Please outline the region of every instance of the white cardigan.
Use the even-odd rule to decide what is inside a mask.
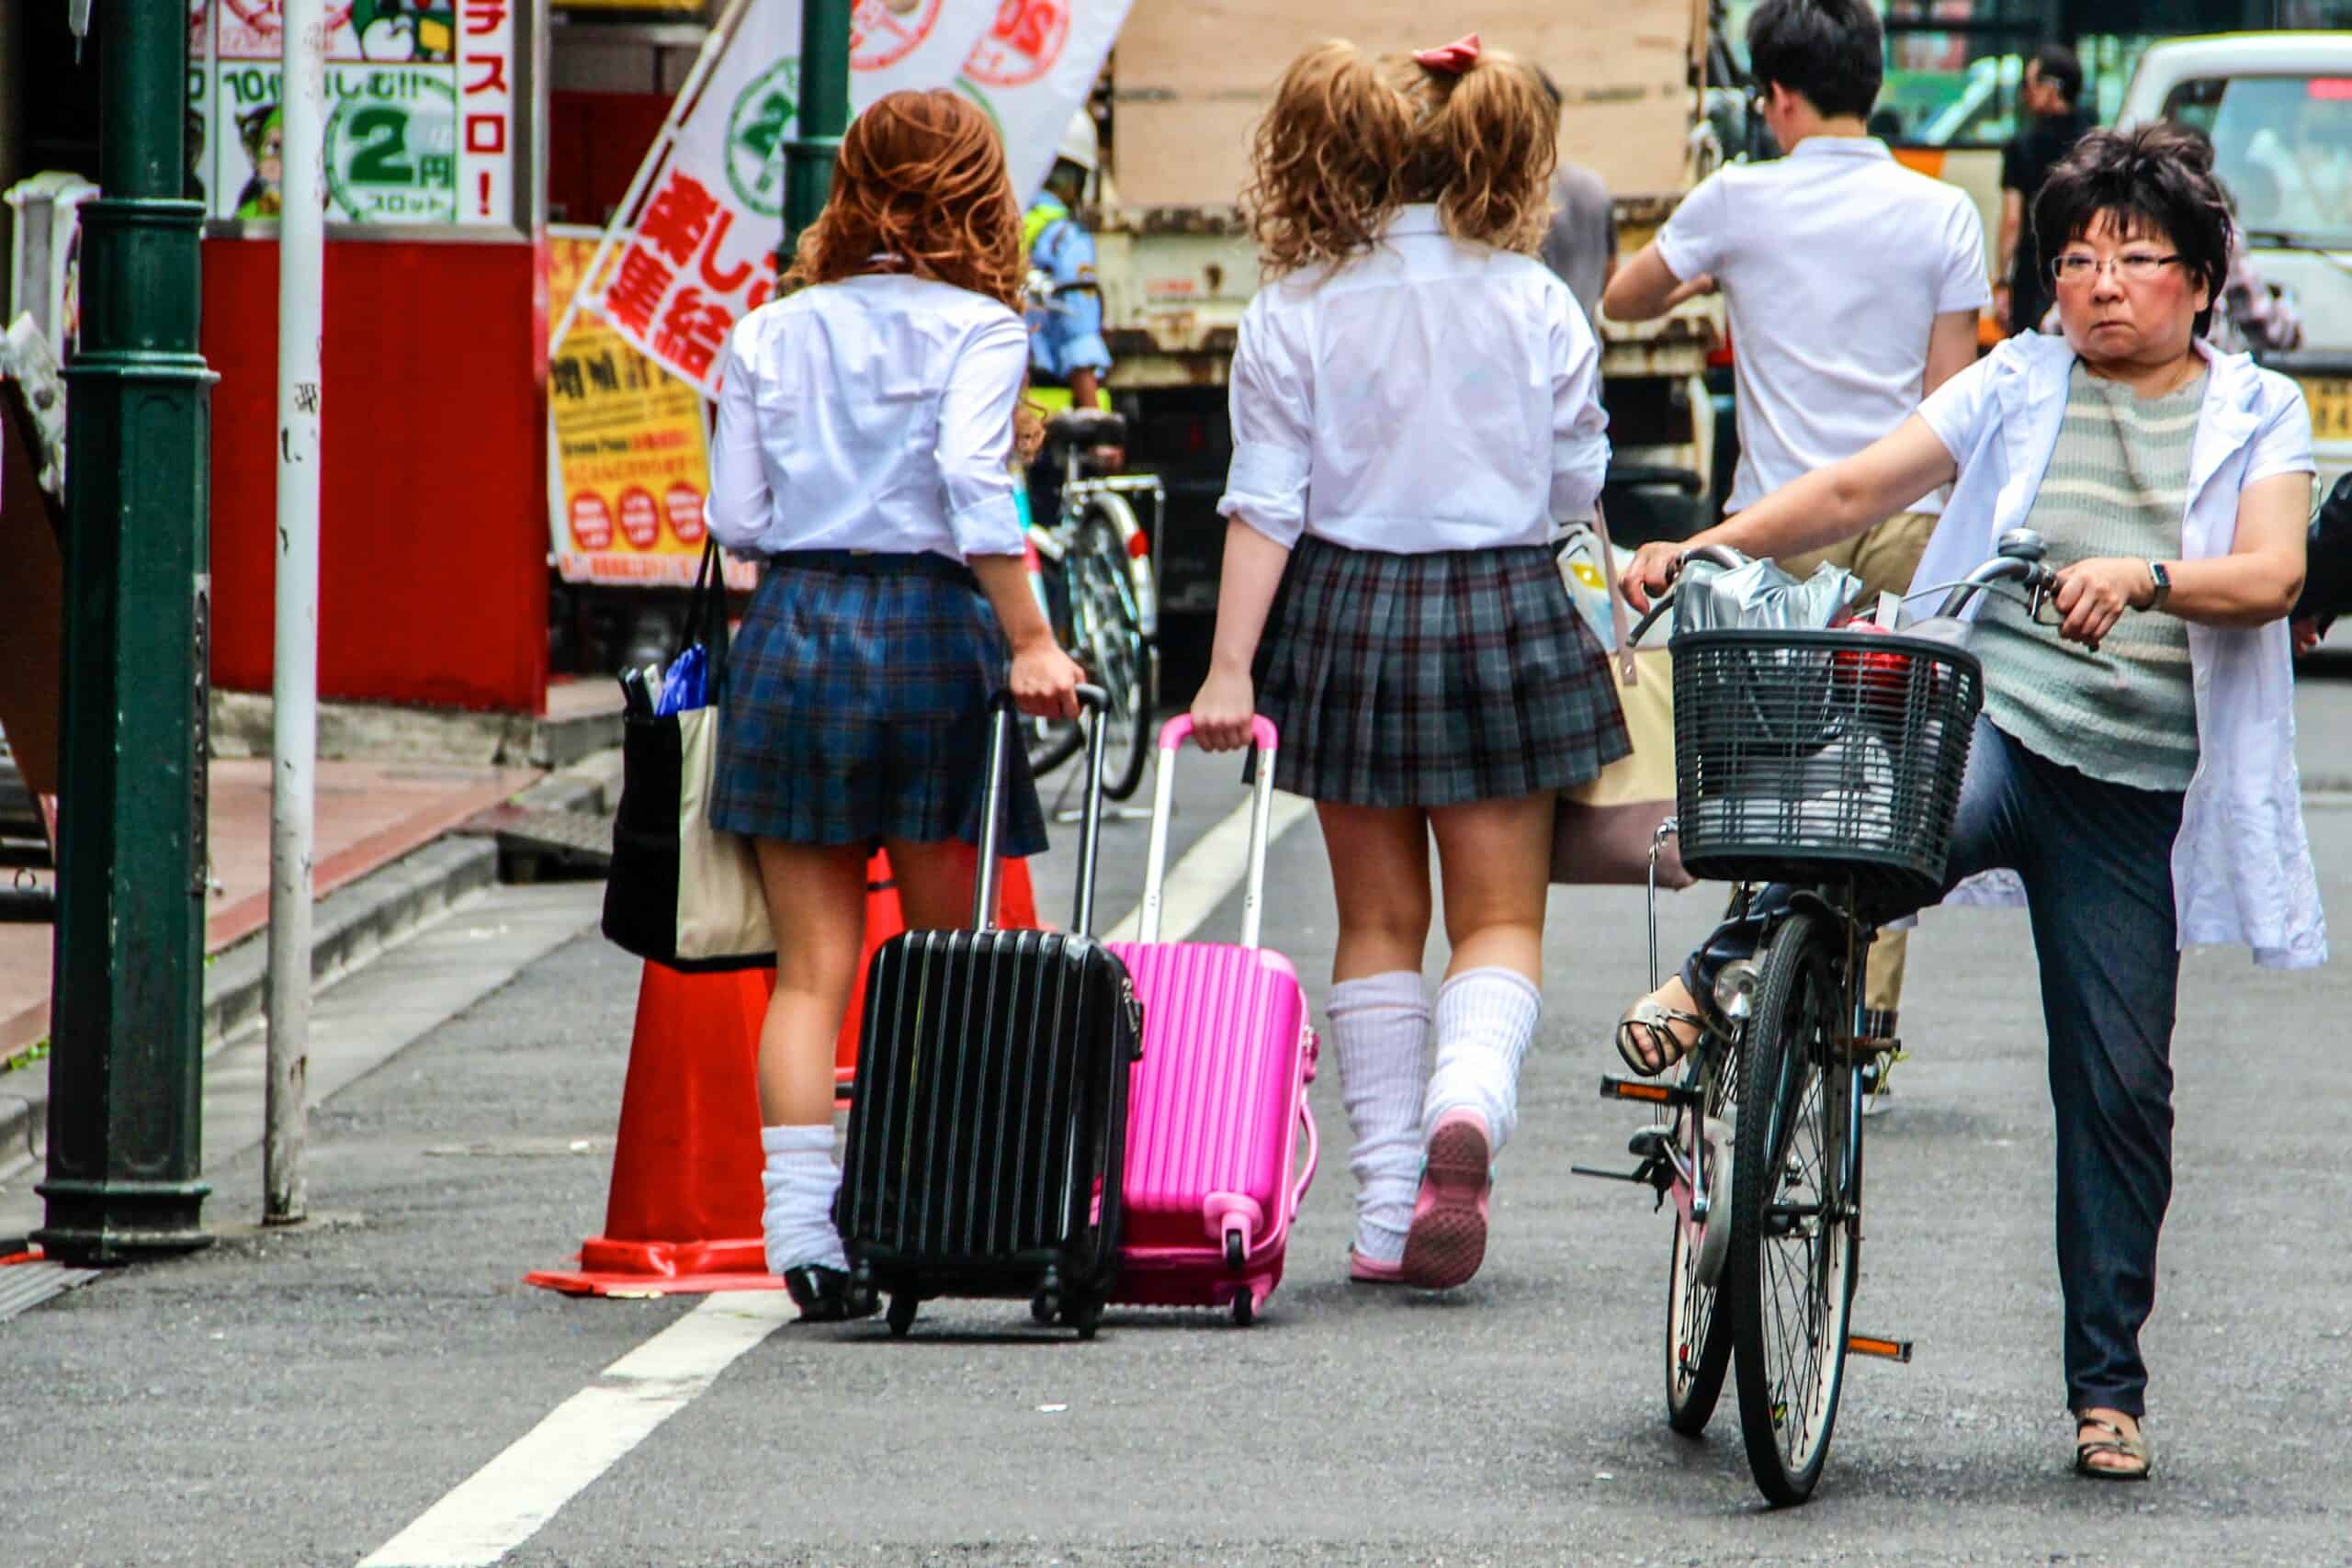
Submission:
[[[2263,967],[2303,968],[2326,962],[2325,925],[2302,817],[2295,750],[2294,676],[2289,627],[2279,620],[2253,629],[2189,624],[2188,637],[2200,752],[2172,856],[2179,942],[2246,944]],[[1957,484],[1917,570],[1913,592],[1951,582],[1991,556],[2003,531],[2026,525],[2061,429],[2075,353],[2061,336],[2027,334],[2010,339],[1928,397],[1919,412],[1959,464]],[[2190,461],[2181,558],[2195,561],[2226,555],[2233,549],[2240,496],[2248,484],[2283,472],[2315,472],[2309,412],[2294,381],[2199,343],[2210,371]],[[2014,902],[2021,892],[2013,878],[1996,874],[1957,892],[1952,902]]]

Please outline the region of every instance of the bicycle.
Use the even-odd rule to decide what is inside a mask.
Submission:
[[[1758,1488],[1776,1507],[1806,1502],[1825,1468],[1849,1353],[1908,1362],[1911,1341],[1851,1332],[1861,1235],[1864,1073],[1898,1042],[1862,1035],[1862,999],[1876,908],[1912,907],[1940,887],[1982,692],[1982,667],[1953,638],[1826,630],[1713,629],[1675,635],[1677,810],[1653,840],[1648,926],[1652,988],[1659,982],[1655,864],[1668,834],[1679,835],[1684,867],[1702,879],[1733,882],[1729,914],[1745,915],[1764,882],[1799,887],[1750,958],[1725,965],[1714,983],[1713,1009],[1728,1028],[1706,1030],[1673,1081],[1602,1077],[1601,1098],[1649,1103],[1654,1120],[1631,1138],[1632,1172],[1576,1168],[1578,1173],[1646,1185],[1674,1208],[1665,1337],[1668,1425],[1685,1437],[1703,1432],[1734,1371],[1745,1450]],[[1997,556],[1946,589],[1939,618],[1953,624],[1972,595],[2018,583],[2036,619],[2055,581],[2040,537],[2022,528],[2002,537]],[[1736,552],[1711,547],[1686,556],[1728,569],[1746,563]],[[1661,595],[1632,634],[1636,639],[1674,601]]]
[[[1104,717],[1107,750],[1103,789],[1106,799],[1125,802],[1137,790],[1151,750],[1150,726],[1158,696],[1158,599],[1154,545],[1164,523],[1165,490],[1154,475],[1087,476],[1084,455],[1096,446],[1125,445],[1126,423],[1116,413],[1091,409],[1057,412],[1046,421],[1046,445],[1037,460],[1063,464],[1057,515],[1048,523],[1029,518],[1024,528],[1037,568],[1032,582],[1056,636],[1110,696]],[[1075,755],[1082,743],[1079,726],[1069,721],[1031,720],[1025,736],[1033,772],[1042,776]],[[1027,289],[1031,304],[1051,310],[1056,287],[1033,272]],[[1152,524],[1147,531],[1136,518],[1134,498],[1152,502]]]

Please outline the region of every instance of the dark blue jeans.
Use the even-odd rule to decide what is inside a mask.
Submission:
[[[2171,852],[2180,827],[2183,795],[2100,782],[2032,753],[1982,719],[1974,731],[1946,886],[1985,870],[2013,870],[2024,882],[2040,972],[2056,1122],[2056,1239],[2065,1307],[2064,1356],[2070,1409],[2106,1407],[2141,1416],[2147,1377],[2137,1337],[2154,1305],[2158,1232],[2171,1195],[2172,1072],[2169,1062],[2179,966]],[[1787,908],[1790,887],[1766,887],[1746,916],[1720,926],[1683,970],[1693,995],[1706,999],[1722,964],[1754,953],[1771,918]],[[1909,911],[1873,911],[1884,919]]]

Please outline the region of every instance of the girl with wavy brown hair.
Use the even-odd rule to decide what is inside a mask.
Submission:
[[[1204,746],[1239,748],[1259,711],[1280,728],[1276,783],[1316,802],[1333,874],[1340,929],[1328,1006],[1360,1185],[1351,1277],[1445,1289],[1471,1279],[1485,1258],[1490,1162],[1515,1128],[1519,1068],[1539,1022],[1542,942],[1556,795],[1631,750],[1602,651],[1573,610],[1548,547],[1556,523],[1591,518],[1609,454],[1597,392],[1598,347],[1582,307],[1534,254],[1547,218],[1558,115],[1535,72],[1470,39],[1411,56],[1375,60],[1336,41],[1294,62],[1256,138],[1250,202],[1269,282],[1245,312],[1231,378],[1235,453],[1220,512],[1229,519],[1212,670],[1192,710]],[[1433,1010],[1421,976],[1432,911],[1428,847],[1435,836],[1452,959]]]
[[[763,560],[763,573],[728,666],[711,822],[753,840],[778,947],[777,976],[759,1050],[766,1258],[808,1320],[848,1316],[842,1247],[833,1224],[833,1055],[864,942],[867,859],[887,847],[910,928],[954,929],[969,919],[989,702],[1005,685],[1025,713],[1074,717],[1080,669],[1057,645],[1023,572],[1023,536],[1008,463],[1029,348],[1018,304],[1020,222],[998,137],[981,112],[950,91],[892,93],[864,111],[845,134],[828,206],[801,241],[785,296],[745,316],[730,336],[713,451],[707,525],[722,546]],[[1025,856],[1045,847],[1044,821],[1033,778],[1014,750],[1003,852]]]

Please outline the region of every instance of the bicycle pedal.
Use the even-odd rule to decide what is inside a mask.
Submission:
[[[1838,1035],[1832,1038],[1832,1048],[1848,1060],[1865,1059],[1880,1056],[1898,1056],[1903,1055],[1900,1038],[1888,1036]]]
[[[1572,1174],[1592,1178],[1647,1186],[1655,1184],[1646,1165],[1630,1172],[1572,1165],[1570,1170]]]
[[[1697,1089],[1649,1080],[1631,1079],[1604,1075],[1600,1084],[1600,1098],[1638,1101],[1644,1103],[1677,1106],[1696,1106],[1702,1103],[1701,1094]]]
[[[1864,1356],[1906,1364],[1912,1360],[1914,1342],[1849,1333],[1847,1347],[1849,1354]]]

